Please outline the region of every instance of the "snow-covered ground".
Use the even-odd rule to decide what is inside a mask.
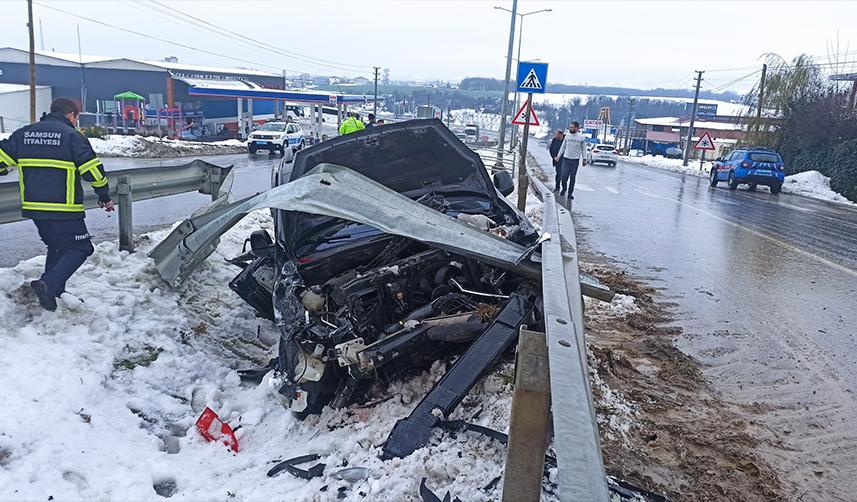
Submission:
[[[271,225],[264,210],[250,216],[225,235],[218,250],[180,291],[173,291],[161,282],[145,252],[168,231],[142,236],[138,253],[119,252],[116,243],[103,243],[69,283],[68,289],[85,303],[65,294],[57,313],[42,312],[24,285],[39,274],[45,258],[37,257],[0,271],[0,312],[7,328],[0,340],[0,365],[5,369],[0,398],[5,410],[0,416],[0,500],[151,500],[157,497],[153,486],[175,486],[174,500],[335,500],[342,489],[346,500],[416,500],[421,478],[442,495],[447,489],[464,500],[497,500],[502,484],[484,487],[501,474],[506,449],[500,443],[472,433],[435,433],[430,444],[407,458],[381,462],[380,446],[398,418],[403,418],[446,369],[442,361],[417,378],[391,384],[385,393],[391,398],[373,407],[330,410],[300,423],[271,396],[267,385],[243,387],[235,370],[267,362],[276,336],[271,324],[256,318],[253,311],[226,286],[237,270],[223,260],[239,253],[244,239],[251,230]],[[453,416],[505,431],[510,409],[511,365],[506,365],[478,384]],[[206,443],[192,426],[206,404],[238,430],[241,452],[233,453],[220,443]],[[327,466],[322,477],[307,482],[284,473],[273,479],[265,476],[275,461],[316,452]],[[335,479],[333,474],[346,466],[369,468],[369,479],[350,482]]]
[[[806,171],[795,175],[787,176],[782,188],[783,192],[795,194],[818,199],[853,205],[856,203],[835,192],[830,187],[830,178],[823,175],[817,171]]]
[[[246,151],[247,147],[245,142],[234,139],[208,143],[166,139],[153,137],[110,135],[103,139],[94,138],[90,139],[93,148],[98,155],[108,157],[144,157],[148,158],[169,157],[176,157],[192,155],[212,155],[234,153],[242,153]]]
[[[689,162],[688,166],[682,166],[682,159],[672,159],[661,156],[644,155],[646,156],[625,156],[621,157],[622,161],[630,163],[641,164],[647,166],[679,173],[687,174],[704,177],[707,177],[713,163],[709,161],[705,161],[701,171],[699,160],[693,160]]]
[[[137,136],[109,135],[104,139],[90,138],[90,142],[97,155],[107,157],[162,158],[178,157],[198,155],[214,155],[247,152],[246,142],[234,139],[207,143]],[[12,133],[0,134],[0,140],[9,137]]]

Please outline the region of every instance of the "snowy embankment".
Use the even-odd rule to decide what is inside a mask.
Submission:
[[[785,182],[782,188],[783,192],[829,201],[853,205],[856,203],[835,192],[830,187],[830,178],[825,176],[817,171],[807,171],[786,177]]]
[[[162,158],[202,155],[213,155],[239,153],[243,153],[247,151],[246,143],[235,139],[208,143],[166,139],[155,137],[109,135],[105,139],[91,138],[90,142],[98,155],[106,157]]]
[[[167,139],[155,137],[108,135],[104,139],[90,138],[90,142],[97,155],[105,157],[158,158],[174,158],[188,156],[217,155],[248,152],[246,142],[234,139],[207,143]],[[9,137],[12,133],[4,133],[0,135],[1,140]]]
[[[644,155],[646,156],[624,156],[620,158],[621,161],[638,164],[679,173],[693,175],[703,177],[707,177],[713,164],[712,162],[708,161],[703,162],[702,170],[700,170],[700,164],[699,160],[692,160],[686,167],[682,165],[683,159],[673,159],[660,156]]]

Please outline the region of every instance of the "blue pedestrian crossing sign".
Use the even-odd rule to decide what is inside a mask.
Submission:
[[[547,78],[548,63],[532,62],[519,62],[517,76],[517,91],[525,93],[545,93]]]

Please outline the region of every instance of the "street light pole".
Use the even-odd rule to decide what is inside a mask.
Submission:
[[[524,17],[544,12],[551,12],[553,9],[541,9],[541,10],[520,14],[516,14],[520,19],[518,38],[517,60],[520,64],[521,58],[522,34]],[[513,132],[511,140],[511,148],[514,150],[517,140],[517,133],[518,127],[513,124]],[[519,94],[516,85],[514,97],[514,110],[519,110]],[[515,14],[511,11],[503,7],[495,6],[495,10],[500,10]]]
[[[504,90],[501,101],[501,119],[499,129],[498,156],[498,162],[502,163],[505,144],[506,122],[508,111],[508,97],[510,82],[515,25],[517,14],[517,0],[513,0],[511,21],[506,64]]]

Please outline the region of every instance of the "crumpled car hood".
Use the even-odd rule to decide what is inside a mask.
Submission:
[[[157,270],[164,280],[174,286],[185,280],[202,261],[214,251],[222,235],[251,211],[267,208],[295,211],[349,220],[370,225],[386,233],[405,237],[493,264],[537,279],[540,275],[540,268],[530,260],[519,263],[526,250],[523,246],[499,237],[429,208],[345,167],[322,163],[299,179],[237,202],[196,215],[182,222],[148,254],[154,259]]]
[[[289,180],[293,182],[304,176],[316,166],[325,163],[344,166],[394,191],[414,200],[430,192],[448,197],[471,198],[489,203],[493,213],[509,224],[513,221],[521,225],[526,235],[534,232],[530,225],[504,196],[498,193],[480,157],[463,143],[438,119],[421,119],[386,125],[331,139],[301,151],[292,165]],[[290,251],[298,244],[309,229],[324,226],[328,218],[290,211],[277,224],[277,239]],[[285,179],[285,172],[281,172],[281,179]]]

